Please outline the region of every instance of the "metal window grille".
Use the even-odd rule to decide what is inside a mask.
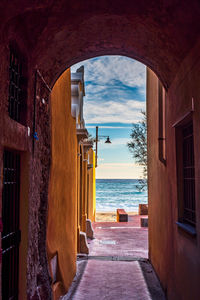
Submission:
[[[20,156],[14,152],[6,151],[4,153],[3,185],[2,214],[3,227],[2,238],[2,300],[18,300],[18,290],[19,248],[20,239],[19,220],[19,210],[20,188]]]
[[[21,117],[22,119],[21,112],[22,108],[24,104],[23,101],[23,92],[24,87],[23,86],[22,67],[22,63],[20,60],[19,56],[12,50],[10,52],[10,56],[9,77],[9,104],[8,108],[9,116],[13,119],[18,122],[21,122]]]
[[[183,221],[188,223],[193,226],[195,226],[196,222],[195,209],[195,175],[194,154],[194,150],[193,129],[193,123],[191,122],[182,128],[183,140],[183,193],[184,202],[183,217]]]

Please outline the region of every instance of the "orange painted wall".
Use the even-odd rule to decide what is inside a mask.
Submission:
[[[167,93],[166,102],[166,167],[158,160],[158,79],[152,71],[147,70],[147,104],[148,126],[148,170],[149,192],[148,196],[149,202],[149,253],[150,259],[160,279],[169,300],[187,300],[191,299],[196,300],[200,299],[200,230],[200,200],[199,196],[200,190],[200,158],[199,154],[200,140],[199,128],[200,120],[200,103],[199,99],[200,91],[200,62],[199,53],[200,43],[195,46],[189,56],[184,61]],[[193,123],[194,131],[195,175],[197,179],[195,183],[196,217],[196,237],[193,237],[178,227],[176,223],[178,219],[177,179],[176,166],[176,150],[175,129],[173,125],[192,109],[192,97],[194,101]]]
[[[76,126],[75,119],[72,118],[71,113],[71,92],[70,71],[68,68],[57,81],[51,93],[51,107],[52,129],[52,161],[50,178],[49,191],[48,219],[47,230],[47,249],[48,261],[58,252],[58,268],[57,281],[61,281],[65,291],[69,288],[75,274],[76,270],[77,233],[77,149]]]
[[[149,256],[159,276],[165,290],[167,287],[168,276],[171,268],[170,265],[170,258],[173,254],[172,246],[173,248],[171,226],[172,222],[171,209],[171,205],[166,196],[166,190],[168,187],[168,175],[166,171],[167,169],[164,164],[159,161],[158,142],[159,133],[158,130],[158,78],[151,70],[147,69],[147,108],[148,142],[148,198],[149,220]],[[168,194],[170,198],[171,188],[169,188]],[[167,166],[168,162],[169,157],[167,157]]]
[[[79,237],[81,229],[81,219],[82,215],[81,210],[81,191],[80,186],[81,174],[81,170],[80,166],[81,162],[81,146],[80,146],[77,141],[77,251],[79,254],[80,250],[80,244]]]

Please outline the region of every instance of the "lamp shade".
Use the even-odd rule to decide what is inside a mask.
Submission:
[[[110,138],[108,136],[105,142],[106,143],[111,143]]]

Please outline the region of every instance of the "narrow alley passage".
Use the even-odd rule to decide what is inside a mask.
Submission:
[[[124,300],[130,299],[137,300],[166,300],[158,280],[148,259],[148,228],[140,228],[140,216],[129,216],[129,223],[105,222],[93,223],[94,233],[94,240],[88,240],[90,251],[90,255],[78,255],[77,266],[77,274],[67,295],[63,296],[61,300],[83,300],[87,299],[92,300],[100,300],[104,299],[111,300],[117,299]]]

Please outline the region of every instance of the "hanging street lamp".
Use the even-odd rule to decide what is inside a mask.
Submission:
[[[95,141],[96,145],[95,156],[95,167],[97,167],[98,150],[98,143],[101,137],[102,138],[106,138],[106,139],[105,143],[110,144],[111,144],[110,137],[108,136],[98,135],[98,126],[96,126],[96,137]]]

